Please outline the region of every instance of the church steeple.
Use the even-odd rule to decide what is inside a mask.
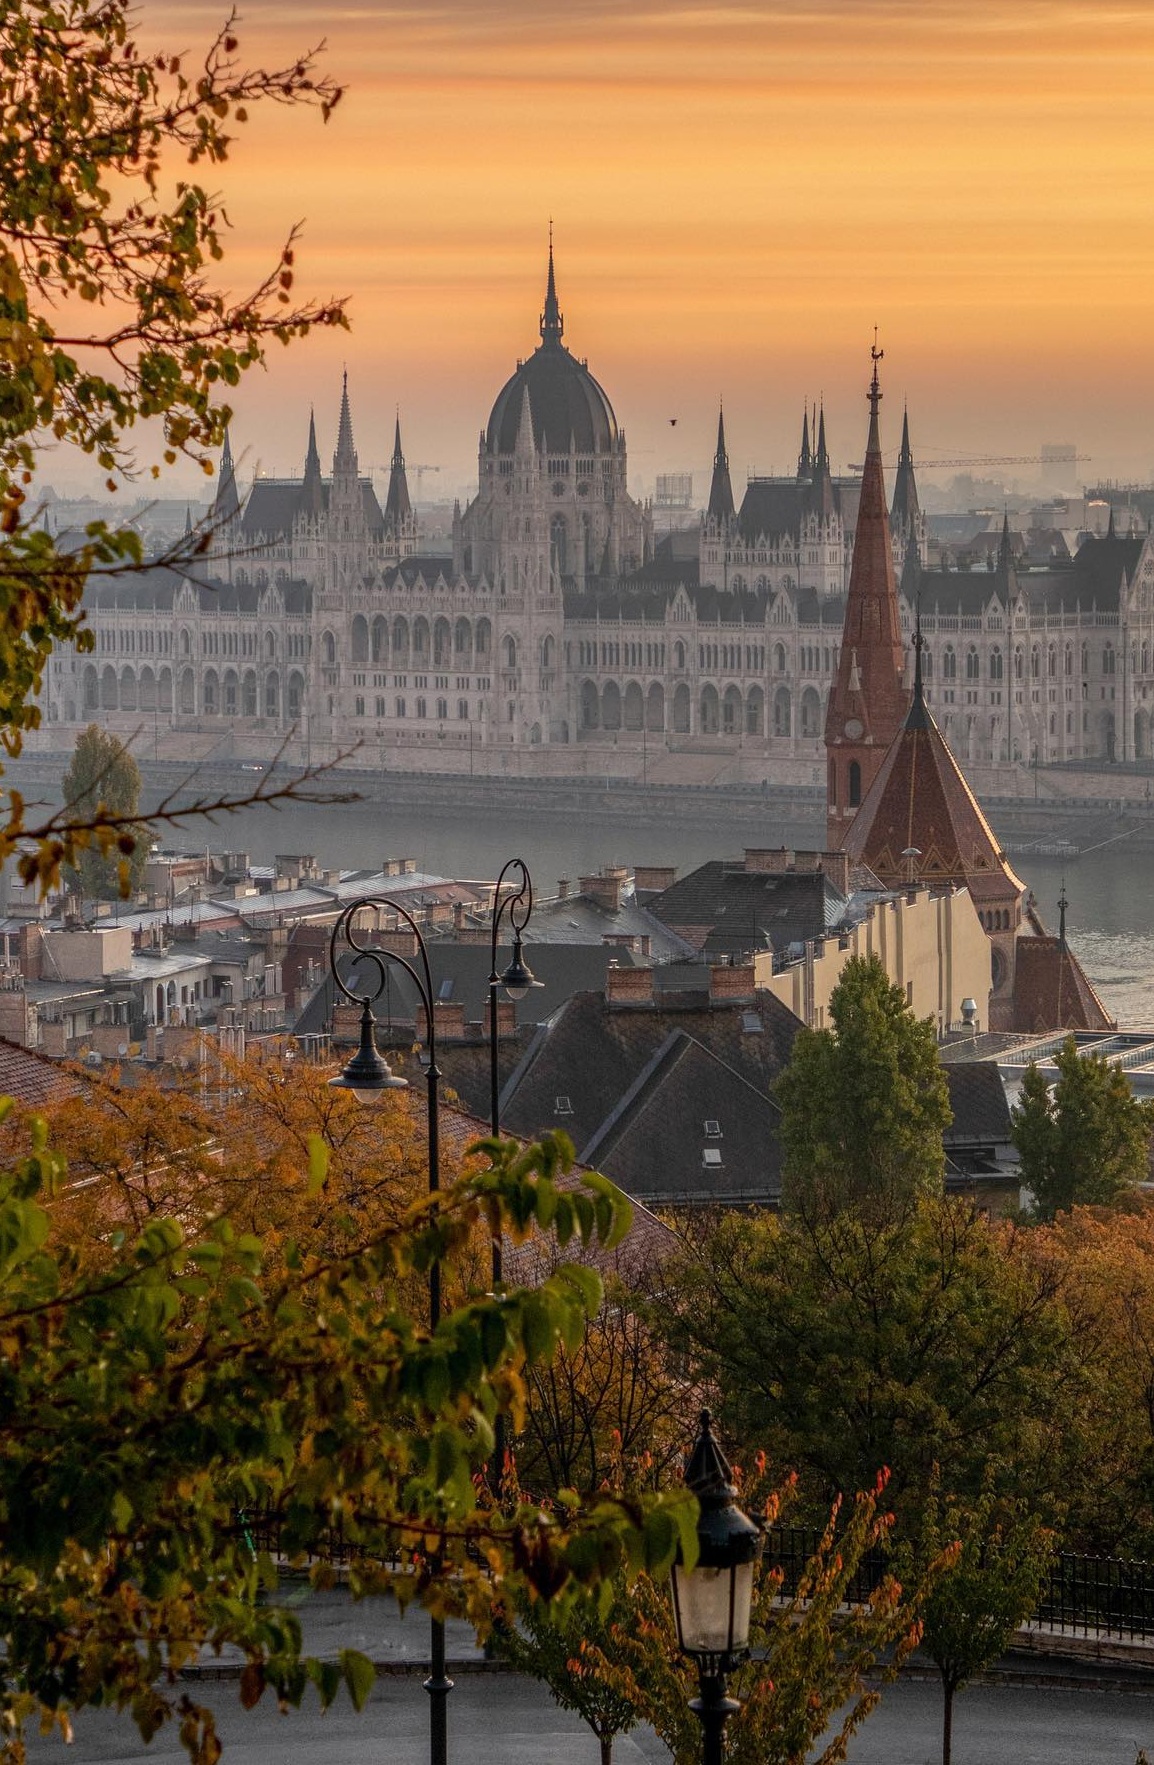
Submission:
[[[882,461],[879,426],[880,386],[877,368],[882,356],[874,337],[872,378],[868,395],[870,423],[856,527],[843,635],[836,676],[828,703],[825,727],[827,758],[827,835],[831,849],[839,847],[896,734],[902,729],[908,708],[908,695],[903,682],[904,657]]]
[[[404,456],[402,449],[398,414],[396,420],[394,446],[391,463],[389,484],[384,514],[386,528],[398,534],[403,524],[411,520],[412,508],[408,490]]]
[[[229,429],[226,425],[224,434],[223,445],[212,512],[212,524],[216,526],[234,519],[239,512],[240,506],[235,479],[235,471]]]
[[[726,523],[733,518],[735,510],[725,438],[723,408],[719,408],[718,435],[707,514],[710,519],[720,524]]]
[[[562,347],[563,317],[560,311],[556,290],[552,230],[552,222],[550,222],[547,285],[544,309],[540,323],[540,331],[544,347]]]

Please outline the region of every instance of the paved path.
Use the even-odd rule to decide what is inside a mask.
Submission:
[[[1134,1765],[1140,1746],[1154,1753],[1154,1695],[1004,1687],[975,1687],[960,1695],[956,1703],[954,1765]],[[343,1696],[324,1717],[312,1702],[282,1718],[267,1699],[253,1713],[240,1710],[233,1682],[202,1685],[198,1694],[217,1709],[227,1765],[428,1765],[427,1697],[416,1674],[380,1679],[367,1707],[358,1717]],[[463,1675],[449,1699],[450,1765],[598,1765],[597,1742],[577,1718],[558,1711],[542,1688],[510,1674]],[[850,1744],[849,1765],[935,1765],[940,1758],[940,1696],[932,1683],[907,1682],[886,1689],[881,1705]],[[125,1718],[91,1711],[77,1718],[75,1745],[66,1754],[58,1740],[31,1741],[31,1765],[187,1765],[170,1727],[146,1750]],[[615,1765],[667,1765],[669,1755],[650,1732],[641,1731],[616,1743]]]
[[[357,1716],[343,1693],[322,1717],[310,1691],[304,1709],[281,1717],[267,1696],[253,1713],[239,1707],[234,1659],[208,1657],[193,1694],[216,1710],[225,1749],[223,1765],[428,1765],[428,1699],[421,1685],[427,1654],[429,1621],[417,1610],[402,1619],[390,1601],[352,1602],[343,1590],[299,1597],[306,1650],[330,1659],[341,1646],[359,1648],[377,1662],[382,1672],[366,1710]],[[1135,1676],[1129,1689],[1118,1690],[1114,1673],[1093,1685],[1094,1669],[1078,1665],[1069,1669],[1090,1683],[1066,1685],[982,1685],[961,1693],[955,1705],[954,1765],[1134,1765],[1141,1747],[1154,1759],[1154,1681]],[[447,1650],[458,1681],[448,1703],[450,1765],[598,1765],[597,1741],[579,1719],[558,1709],[542,1686],[504,1671],[487,1670],[468,1626],[450,1625]],[[941,1693],[933,1680],[906,1680],[884,1691],[881,1705],[850,1743],[848,1765],[935,1765],[940,1758]],[[146,1749],[127,1717],[93,1710],[77,1716],[75,1746],[66,1754],[59,1740],[29,1736],[31,1765],[186,1765],[171,1725]],[[615,1765],[667,1765],[668,1755],[651,1731],[642,1729],[616,1743]]]

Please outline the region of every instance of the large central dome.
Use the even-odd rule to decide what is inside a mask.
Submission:
[[[556,295],[552,249],[550,245],[547,291],[541,326],[542,344],[528,360],[523,362],[501,390],[492,409],[486,439],[489,453],[512,454],[516,448],[526,390],[528,394],[536,448],[552,455],[568,454],[573,447],[580,453],[610,453],[618,444],[618,425],[608,396],[584,364],[574,357],[562,342],[563,322]]]

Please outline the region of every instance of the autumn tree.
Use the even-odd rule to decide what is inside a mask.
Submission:
[[[922,1510],[916,1542],[898,1552],[898,1562],[915,1575],[920,1561],[940,1565],[921,1607],[921,1648],[938,1667],[943,1693],[943,1765],[951,1765],[954,1698],[958,1691],[1002,1656],[1020,1626],[1036,1611],[1042,1581],[1053,1546],[1052,1534],[1020,1506],[995,1499],[989,1479],[975,1501],[967,1504],[943,1493],[935,1477]],[[944,1556],[954,1546],[952,1558]]]
[[[134,894],[141,886],[148,854],[147,829],[134,819],[139,809],[141,778],[136,761],[119,740],[93,723],[78,736],[73,756],[62,785],[64,806],[77,823],[102,826],[107,813],[115,818],[119,831],[114,837],[111,828],[80,848],[66,874],[87,897],[106,900]]]
[[[240,60],[234,19],[229,18],[198,59],[143,44],[128,0],[14,0],[0,23],[0,592],[0,741],[12,755],[41,718],[37,697],[48,655],[62,641],[91,648],[81,602],[92,572],[116,575],[142,567],[140,540],[132,530],[93,522],[80,542],[63,547],[37,523],[32,487],[44,447],[77,449],[105,472],[110,487],[137,470],[136,433],[155,426],[167,465],[184,453],[210,470],[208,451],[220,443],[230,413],[228,395],[270,347],[346,321],[340,301],[295,301],[295,233],[256,284],[234,295],[220,279],[228,218],[220,196],[204,177],[226,162],[253,108],[263,103],[316,106],[326,118],[341,94],[308,52],[279,69],[251,69]],[[52,882],[77,853],[69,811],[30,826],[18,795],[10,794],[0,828],[0,861],[18,851],[25,879]],[[129,824],[108,816],[102,824],[116,839]]]
[[[618,1735],[630,1732],[642,1719],[637,1699],[630,1694],[630,1688],[599,1670],[600,1661],[614,1656],[618,1634],[633,1627],[636,1616],[635,1593],[620,1574],[611,1582],[612,1594],[608,1603],[579,1596],[564,1612],[554,1612],[543,1602],[522,1596],[516,1601],[515,1621],[502,1631],[499,1643],[500,1657],[514,1670],[544,1683],[560,1708],[576,1713],[587,1724],[597,1741],[601,1765],[612,1765],[614,1743]]]
[[[767,1215],[721,1215],[687,1238],[686,1254],[668,1265],[659,1307],[672,1347],[711,1392],[733,1438],[763,1440],[775,1462],[797,1467],[807,1499],[823,1503],[839,1492],[867,1486],[883,1466],[892,1469],[892,1494],[900,1515],[916,1510],[936,1462],[948,1487],[960,1494],[977,1492],[988,1458],[998,1461],[1004,1480],[1042,1505],[1060,1499],[1066,1456],[1063,1427],[1086,1393],[1071,1372],[1070,1323],[1060,1296],[1060,1274],[1029,1247],[1033,1233],[985,1219],[966,1201],[927,1197],[900,1220],[881,1221],[847,1210],[811,1228],[800,1219]]]
[[[430,1329],[406,1305],[404,1283],[451,1259],[478,1225],[519,1235],[549,1222],[558,1242],[614,1244],[628,1226],[628,1203],[600,1177],[558,1191],[568,1157],[562,1144],[496,1146],[475,1175],[411,1206],[357,1254],[329,1259],[287,1243],[277,1266],[266,1270],[260,1241],[219,1218],[198,1229],[155,1215],[139,1234],[113,1229],[101,1265],[78,1263],[46,1204],[67,1174],[40,1129],[28,1154],[0,1176],[0,1717],[9,1757],[20,1758],[26,1720],[69,1729],[71,1714],[97,1702],[129,1711],[146,1738],[176,1717],[181,1741],[198,1765],[212,1765],[219,1751],[211,1715],[171,1680],[207,1641],[236,1644],[247,1658],[240,1694],[250,1704],[266,1689],[295,1704],[312,1684],[326,1703],[344,1681],[359,1703],[371,1687],[371,1665],[352,1653],[337,1665],[304,1659],[297,1620],[277,1599],[273,1558],[249,1549],[235,1509],[259,1510],[293,1561],[339,1521],[352,1548],[353,1593],[390,1591],[487,1628],[495,1600],[527,1589],[558,1603],[619,1570],[660,1572],[678,1545],[693,1554],[695,1503],[683,1497],[573,1499],[548,1516],[532,1503],[499,1513],[478,1504],[479,1472],[491,1451],[496,1414],[520,1415],[526,1370],[577,1338],[602,1297],[596,1272],[579,1263],[560,1265],[537,1286],[467,1297]],[[319,1196],[331,1179],[323,1144],[310,1147],[308,1185]]]
[[[850,958],[830,998],[831,1029],[800,1031],[789,1062],[774,1091],[781,1108],[780,1135],[783,1153],[783,1207],[812,1219],[829,1218],[848,1208],[884,1217],[903,1212],[921,1195],[941,1194],[944,1171],[942,1136],[952,1117],[932,1023],[914,1018],[901,989],[890,982],[879,959]]]
[[[831,1765],[844,1758],[847,1741],[881,1699],[879,1686],[894,1679],[920,1637],[918,1611],[937,1564],[923,1582],[903,1588],[894,1575],[879,1567],[866,1594],[858,1592],[860,1575],[888,1537],[893,1518],[884,1511],[884,1479],[845,1509],[837,1503],[814,1553],[793,1587],[786,1588],[781,1567],[768,1557],[756,1568],[749,1659],[729,1677],[729,1691],[741,1704],[726,1727],[726,1757],[731,1765]],[[631,1705],[636,1715],[653,1726],[677,1765],[696,1765],[701,1756],[701,1730],[689,1704],[698,1691],[696,1668],[679,1652],[667,1579],[645,1574],[633,1584],[628,1610],[611,1618],[608,1637],[585,1640],[569,1669],[582,1684],[591,1677]],[[789,1493],[788,1486],[744,1504],[774,1524]]]
[[[1012,1111],[1013,1138],[1019,1153],[1021,1180],[1033,1195],[1037,1216],[1046,1221],[1078,1204],[1109,1206],[1147,1177],[1151,1135],[1154,1130],[1154,1104],[1134,1098],[1125,1071],[1099,1055],[1081,1055],[1072,1035],[1053,1058],[1058,1074],[1053,1086],[1036,1063],[1031,1063],[1023,1080],[1020,1099]]]

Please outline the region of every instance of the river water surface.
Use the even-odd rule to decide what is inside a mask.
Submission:
[[[682,874],[709,858],[738,854],[746,844],[814,846],[820,838],[820,823],[811,818],[791,824],[767,815],[764,830],[710,814],[707,800],[687,802],[684,819],[655,820],[635,827],[617,815],[588,812],[570,817],[510,812],[395,811],[370,803],[249,810],[205,831],[205,844],[248,852],[254,862],[269,862],[277,852],[313,853],[324,868],[377,866],[387,857],[411,857],[421,870],[450,876],[491,878],[510,855],[526,859],[541,895],[553,894],[558,878],[575,879],[607,863],[676,865]],[[1154,857],[1128,847],[1124,838],[1069,860],[1027,855],[1013,857],[1015,868],[1034,891],[1043,920],[1056,932],[1059,896],[1064,879],[1069,902],[1067,935],[1111,1013],[1126,1027],[1154,1026]],[[192,847],[198,840],[187,829],[173,843]]]

